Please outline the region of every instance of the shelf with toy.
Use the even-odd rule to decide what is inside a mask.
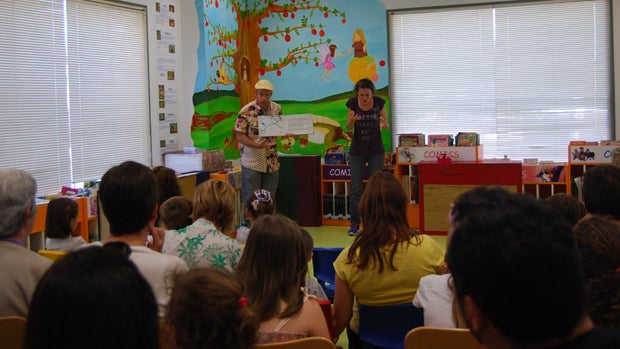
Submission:
[[[522,191],[541,199],[551,196],[557,193],[567,193],[568,188],[566,173],[566,162],[527,161],[525,158],[522,167]]]

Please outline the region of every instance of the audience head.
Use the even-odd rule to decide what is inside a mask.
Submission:
[[[110,224],[110,234],[117,236],[128,235],[140,231],[156,218],[157,199],[156,177],[148,167],[133,161],[128,161],[111,168],[103,175],[98,192],[102,210]]]
[[[246,207],[248,218],[252,221],[256,220],[260,216],[266,214],[275,214],[275,205],[272,197],[270,192],[264,189],[258,189],[249,195],[246,203]]]
[[[37,209],[35,199],[37,188],[36,180],[28,173],[22,170],[11,169],[9,170],[0,171],[0,238],[13,237],[17,235],[23,229],[30,231],[32,227],[25,226],[30,218],[30,225],[34,224],[34,218]]]
[[[362,269],[377,264],[379,272],[382,272],[385,264],[383,258],[378,258],[380,248],[389,244],[393,245],[388,266],[393,269],[392,259],[397,247],[397,243],[410,240],[413,236],[418,235],[417,231],[410,229],[407,214],[408,198],[400,181],[392,174],[385,172],[376,172],[369,180],[358,205],[364,228],[357,234],[348,254],[348,262],[354,262]]]
[[[167,199],[176,196],[180,196],[182,195],[180,186],[177,179],[175,171],[173,169],[163,166],[157,166],[152,169],[152,171],[157,178],[157,184],[159,201],[158,202],[160,207]]]
[[[41,279],[33,295],[27,325],[25,348],[31,349],[55,347],[70,348],[158,348],[158,310],[156,300],[150,286],[133,263],[127,258],[131,250],[125,243],[111,242],[102,247],[96,246],[76,250],[54,263]]]
[[[407,207],[408,203],[407,196],[401,183],[394,175],[386,172],[377,172],[369,179],[368,184],[360,200],[359,205],[360,214],[363,219],[364,227],[362,234],[366,232],[380,233],[385,230],[386,226],[391,231],[390,227],[409,227],[407,219]],[[388,235],[387,241],[392,238]]]
[[[564,193],[558,193],[548,197],[543,201],[548,205],[555,211],[565,218],[568,223],[572,226],[576,225],[586,214],[586,209],[584,204],[575,197],[571,195]]]
[[[479,187],[461,195],[454,205],[453,212],[457,223],[448,248],[447,257],[461,309],[471,329],[485,344],[489,345],[489,338],[500,338],[516,347],[541,344],[551,340],[567,338],[580,321],[585,320],[585,297],[583,272],[575,241],[570,226],[549,207],[539,200],[528,195],[510,193],[500,188]],[[489,203],[486,209],[468,207],[467,202]]]
[[[595,214],[604,216],[608,215],[613,217],[616,220],[620,220],[620,168],[612,165],[597,165],[587,170],[584,174],[582,188],[583,199],[587,212],[591,214]]]
[[[232,349],[239,349],[252,348],[256,341],[259,324],[258,318],[248,306],[248,302],[243,293],[241,283],[231,274],[226,271],[214,269],[193,269],[186,273],[176,276],[165,318],[166,325],[171,325],[175,334],[177,347],[187,349],[195,348]]]
[[[175,196],[166,200],[159,208],[161,225],[168,229],[177,230],[192,224],[192,201],[183,196]]]
[[[78,204],[72,199],[64,197],[62,197],[51,200],[48,204],[46,219],[45,233],[48,238],[65,238],[70,236],[75,230],[77,226]]]
[[[280,304],[281,300],[286,304],[286,308],[280,317],[284,318],[289,317],[297,313],[303,307],[303,294],[300,288],[305,286],[305,279],[308,261],[304,243],[298,226],[293,220],[278,214],[261,216],[252,224],[246,245],[237,268],[237,274],[246,286],[252,309],[258,314],[261,321],[270,319],[279,313]]]
[[[212,222],[222,233],[227,234],[233,231],[236,217],[237,201],[235,190],[229,183],[216,179],[211,179],[198,186],[195,193],[193,207],[193,219],[196,220],[200,218],[204,218]]]
[[[583,263],[586,282],[586,291],[588,302],[588,312],[594,323],[599,326],[609,328],[620,328],[620,226],[612,220],[599,216],[593,215],[579,222],[574,228],[574,233]]]

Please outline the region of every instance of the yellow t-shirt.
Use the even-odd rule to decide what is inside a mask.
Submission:
[[[349,246],[342,251],[334,263],[336,275],[346,282],[353,292],[357,303],[369,305],[386,305],[410,303],[415,295],[421,278],[426,275],[439,273],[444,260],[444,252],[434,239],[427,235],[420,235],[420,245],[415,245],[415,238],[411,239],[409,243],[401,243],[395,253],[394,260],[395,272],[385,265],[382,272],[378,273],[378,267],[372,266],[364,270],[359,269],[355,263],[351,264],[346,263]],[[357,304],[354,304],[352,318],[350,322],[350,327],[357,332],[359,327],[358,318]],[[391,246],[384,246],[381,251],[385,261],[389,256]]]

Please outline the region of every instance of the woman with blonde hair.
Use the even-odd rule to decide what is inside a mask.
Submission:
[[[221,268],[232,272],[236,267],[242,252],[242,246],[238,241],[226,235],[233,231],[236,217],[237,201],[235,190],[229,183],[215,179],[212,179],[198,186],[194,195],[192,216],[194,221],[190,226],[177,230],[166,230],[164,244],[162,252],[181,257],[191,269],[201,267]]]

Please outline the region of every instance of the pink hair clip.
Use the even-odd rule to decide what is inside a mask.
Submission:
[[[238,302],[241,307],[247,307],[248,305],[248,299],[246,297],[243,297],[239,298]]]

